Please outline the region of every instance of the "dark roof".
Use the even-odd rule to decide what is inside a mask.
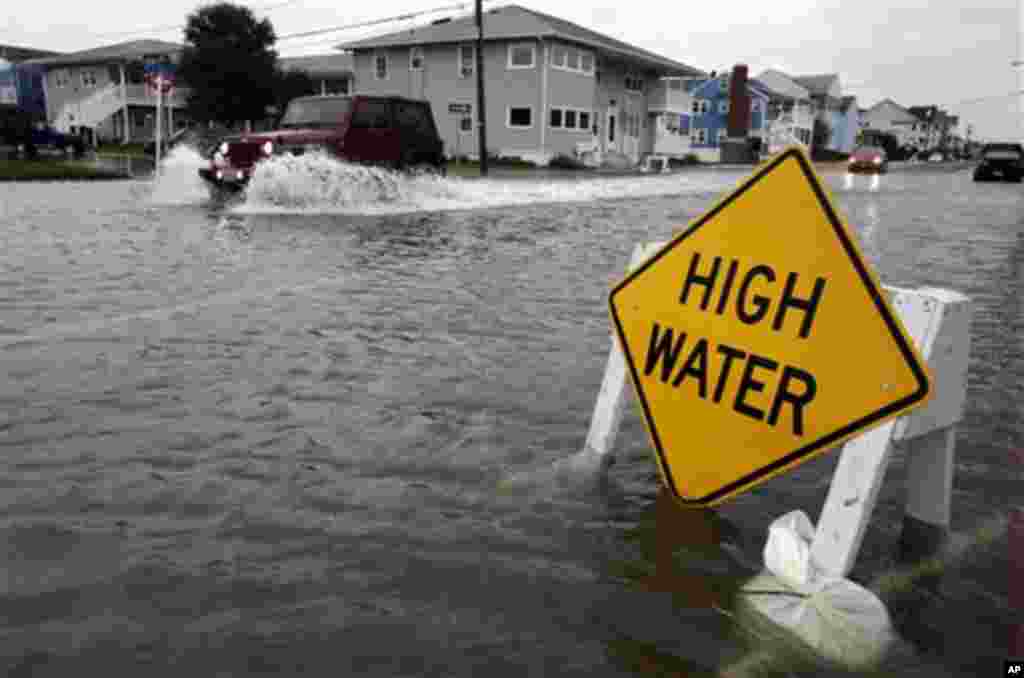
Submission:
[[[933,119],[938,113],[937,106],[931,105],[929,106],[910,106],[907,110],[913,115],[923,121],[927,121]]]
[[[839,77],[835,72],[831,74],[827,74],[804,76],[798,76],[791,78],[796,82],[808,90],[813,95],[827,95],[832,85]]]
[[[483,15],[483,28],[485,39],[490,41],[531,38],[557,38],[608,53],[629,58],[677,75],[705,75],[700,70],[561,19],[516,5],[508,5],[486,11]],[[339,49],[353,50],[403,46],[468,42],[476,39],[477,33],[474,16],[468,15],[449,21],[337,45]]]
[[[354,60],[350,54],[331,53],[330,54],[301,57],[280,58],[279,61],[282,68],[286,70],[301,70],[315,76],[351,75],[354,71]]]
[[[60,54],[60,52],[15,46],[6,44],[0,44],[0,59],[13,63],[17,63],[32,59],[56,56]]]
[[[179,52],[183,49],[183,45],[159,40],[146,39],[125,42],[112,45],[64,54],[59,56],[36,59],[31,59],[27,63],[51,66],[63,66],[112,62],[141,58],[146,56],[172,54]]]

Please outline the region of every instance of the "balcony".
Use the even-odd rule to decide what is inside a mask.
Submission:
[[[157,98],[142,84],[126,84],[125,89],[129,105],[150,106],[155,106]],[[188,93],[188,88],[182,87],[176,87],[170,97],[164,97],[163,104],[177,108],[184,107]],[[119,92],[119,84],[117,87]]]
[[[690,112],[692,97],[683,90],[683,84],[681,80],[659,80],[651,89],[648,99],[648,109],[652,112]]]

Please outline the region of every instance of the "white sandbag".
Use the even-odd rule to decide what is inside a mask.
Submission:
[[[881,600],[867,589],[846,579],[824,576],[812,561],[810,549],[814,534],[813,525],[802,511],[794,511],[779,518],[771,525],[764,553],[767,570],[747,583],[742,589],[741,610],[757,613],[792,632],[823,657],[853,668],[864,668],[877,664],[884,656],[889,646],[896,638],[887,610]]]
[[[801,592],[810,592],[811,587],[817,584],[820,578],[817,572],[814,572],[811,556],[811,544],[815,532],[814,527],[805,513],[801,511],[793,511],[776,519],[770,526],[767,540],[764,550],[764,559],[767,570],[786,583],[792,588]]]

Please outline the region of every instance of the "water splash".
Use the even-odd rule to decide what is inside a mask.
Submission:
[[[600,200],[718,192],[736,177],[721,172],[597,178],[588,176],[468,179],[396,173],[383,169],[343,163],[323,154],[277,157],[260,164],[255,171],[243,203],[233,208],[236,213],[249,214],[306,213],[391,214],[421,211],[445,211],[543,203],[586,202]]]
[[[162,161],[149,198],[150,204],[167,205],[180,205],[199,204],[209,199],[209,192],[203,181],[198,175],[197,170],[207,164],[207,160],[202,157],[198,150],[182,143],[172,150]]]

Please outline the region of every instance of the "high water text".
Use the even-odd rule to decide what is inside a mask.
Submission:
[[[645,376],[649,376],[660,366],[660,380],[677,388],[692,388],[700,398],[719,404],[725,399],[738,414],[776,426],[787,413],[795,435],[804,435],[806,414],[818,393],[818,383],[813,374],[795,365],[788,365],[744,349],[690,334],[654,321],[646,358]],[[773,331],[791,333],[796,341],[805,341],[811,337],[817,312],[821,305],[827,281],[819,276],[809,283],[793,271],[781,276],[770,265],[760,264],[746,268],[737,260],[726,261],[718,255],[709,261],[698,252],[694,252],[680,292],[679,303],[721,316],[728,312],[745,325],[768,323]],[[763,392],[769,386],[771,398],[759,402],[755,394]]]

